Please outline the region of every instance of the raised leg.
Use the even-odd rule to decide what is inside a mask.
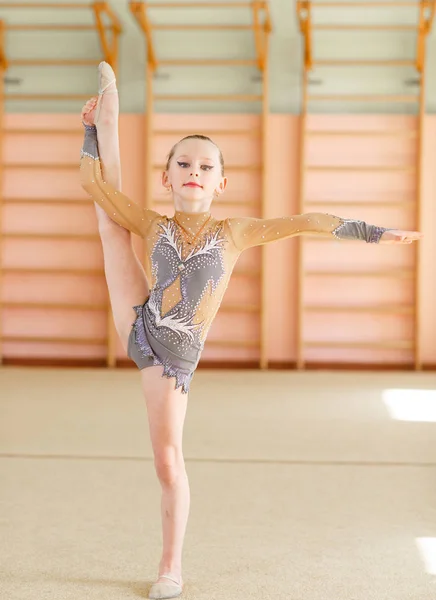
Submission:
[[[147,297],[148,289],[144,271],[132,247],[131,233],[114,222],[107,215],[99,206],[95,204],[97,214],[99,231],[103,249],[105,274],[116,328],[124,348],[127,349],[127,345],[132,323],[136,319],[136,314],[132,307],[143,303]],[[115,80],[101,96],[98,119],[96,123],[103,177],[116,188],[121,190],[121,172],[118,127],[119,103]],[[90,124],[94,123],[97,102],[97,98],[92,98],[84,107],[82,111],[82,120]],[[105,67],[100,74],[100,79],[114,77],[113,72],[108,64],[104,63]]]

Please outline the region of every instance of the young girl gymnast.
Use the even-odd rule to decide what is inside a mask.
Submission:
[[[190,383],[199,361],[208,331],[219,307],[237,259],[245,249],[298,235],[308,234],[336,239],[362,240],[368,243],[409,244],[423,237],[419,232],[389,229],[318,212],[272,219],[240,218],[215,219],[210,212],[212,201],[225,191],[227,183],[221,151],[210,139],[202,135],[193,135],[182,139],[171,149],[162,178],[163,185],[173,196],[175,214],[169,217],[142,207],[121,193],[121,184],[118,124],[119,105],[114,72],[106,62],[99,66],[99,94],[84,105],[82,112],[85,136],[81,154],[81,183],[95,204],[103,250],[105,274],[116,328],[124,348],[140,370],[146,403],[155,467],[162,491],[161,506],[163,549],[156,583],[151,587],[149,598],[174,598],[182,593],[182,551],[190,504],[190,491],[182,450],[183,431]],[[146,257],[143,269],[132,248],[131,231],[145,239]]]

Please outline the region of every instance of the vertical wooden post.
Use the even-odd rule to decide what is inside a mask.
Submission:
[[[421,75],[419,110],[418,123],[417,173],[416,190],[415,227],[418,232],[422,230],[421,204],[422,200],[422,165],[423,143],[424,124],[425,112],[425,69],[423,68]],[[415,252],[415,313],[414,326],[415,338],[414,342],[415,352],[415,370],[422,370],[421,345],[421,280],[422,280],[421,273],[422,269],[421,260],[421,243],[416,243],[414,248]],[[423,67],[425,62],[425,57],[423,61]]]
[[[305,361],[304,356],[303,331],[304,301],[304,237],[299,235],[297,243],[297,317],[296,330],[297,352],[297,369],[304,369],[304,365]],[[300,150],[299,161],[299,189],[298,210],[301,215],[305,210],[305,184],[306,156],[305,158],[306,144],[307,110],[307,94],[308,76],[307,66],[305,62],[302,77],[302,104],[299,127],[299,146]],[[303,37],[305,45],[307,40]]]
[[[154,69],[148,56],[147,55],[146,70],[146,91],[145,89],[146,102],[144,118],[144,150],[145,154],[144,183],[144,203],[146,208],[151,209],[153,202],[153,149],[152,145],[153,137],[153,110],[154,106],[153,99],[153,73]]]
[[[425,7],[425,1],[421,0],[419,3],[419,14],[417,35],[416,52],[416,67],[419,73],[423,71],[423,64],[424,60],[425,46],[426,26],[424,13]]]
[[[312,66],[311,12],[310,2],[306,0],[297,1],[297,10],[303,42],[303,60],[302,89],[302,103],[299,127],[299,146],[300,150],[299,163],[299,194],[298,209],[300,214],[305,213],[306,165],[306,159],[305,155],[306,149],[307,109],[308,101],[308,73]],[[305,364],[304,353],[304,331],[303,333],[304,319],[304,238],[300,235],[297,242],[297,315],[296,332],[297,354],[297,369],[303,369]]]
[[[109,298],[108,297],[109,306],[108,304],[107,321],[107,349],[106,364],[108,368],[112,368],[116,367],[116,358],[117,336],[117,332],[115,326],[111,307]]]
[[[253,12],[254,34],[256,51],[258,67],[262,73],[264,69],[264,62],[266,59],[266,51],[265,41],[267,37],[266,33],[262,31],[259,16],[260,16],[261,2],[255,0],[252,4]]]
[[[269,135],[269,33],[265,32],[263,36],[262,77],[262,103],[261,142],[262,146],[261,150],[262,164],[262,182],[261,215],[264,219],[267,215],[269,180],[269,164],[268,147],[269,143],[268,139]],[[261,245],[261,319],[260,328],[261,332],[260,355],[260,369],[268,369],[268,356],[267,297],[266,274],[266,247]]]
[[[418,125],[416,184],[415,227],[419,232],[422,228],[421,204],[422,200],[422,170],[423,140],[425,109],[425,81],[426,41],[425,6],[421,1],[419,20],[417,52],[417,69],[421,79],[420,83]],[[414,323],[414,364],[415,370],[422,370],[421,341],[421,279],[422,281],[421,273],[422,269],[421,260],[421,244],[417,243],[414,248],[415,258],[415,300]]]
[[[112,28],[112,52],[111,59],[112,57],[112,62],[110,63],[115,72],[117,73],[118,69],[119,47],[119,33],[114,25]]]
[[[0,365],[3,361],[3,312],[2,308],[3,290],[3,228],[2,218],[3,214],[3,165],[4,133],[4,80],[6,68],[5,49],[5,28],[4,21],[0,21]]]

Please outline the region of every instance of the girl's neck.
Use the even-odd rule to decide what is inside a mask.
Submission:
[[[195,202],[185,202],[181,199],[177,198],[174,198],[174,208],[176,213],[191,214],[206,214],[210,213],[211,201],[207,199],[207,200]]]

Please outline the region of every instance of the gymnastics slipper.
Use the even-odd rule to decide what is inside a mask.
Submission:
[[[94,121],[95,125],[97,123],[100,111],[102,98],[105,93],[118,93],[116,87],[109,90],[108,88],[112,83],[116,83],[116,79],[115,74],[112,68],[108,63],[103,61],[99,64],[98,68],[99,72],[99,84],[98,97],[95,116]]]
[[[150,590],[149,594],[149,598],[154,600],[161,599],[166,599],[173,598],[177,597],[181,595],[183,590],[180,584],[180,580],[176,576],[171,573],[165,573],[167,574],[160,575],[159,578],[166,578],[173,583],[157,583],[153,584]]]

